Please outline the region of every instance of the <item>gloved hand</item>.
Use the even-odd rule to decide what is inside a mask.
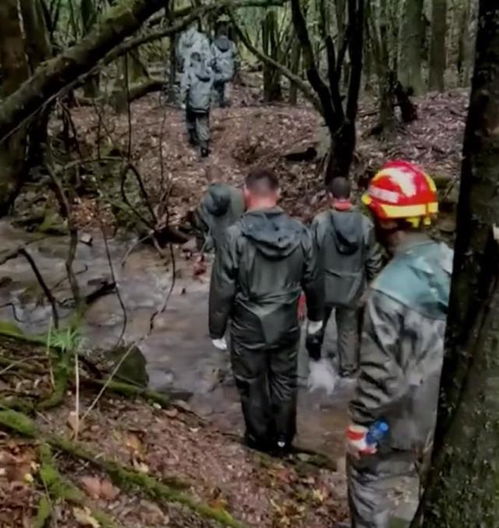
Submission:
[[[226,341],[224,337],[223,337],[219,339],[213,339],[212,342],[215,348],[221,351],[226,351],[228,347]]]
[[[376,453],[377,449],[375,445],[369,445],[366,438],[369,430],[367,427],[354,424],[350,424],[346,431],[346,446],[348,454],[358,460],[361,456],[372,455]]]
[[[181,103],[180,107],[181,107],[182,110],[186,110],[186,105],[185,103]]]
[[[310,373],[307,382],[307,386],[310,391],[324,389],[328,395],[333,393],[336,385],[337,377],[331,364],[328,359],[311,360],[309,364]]]

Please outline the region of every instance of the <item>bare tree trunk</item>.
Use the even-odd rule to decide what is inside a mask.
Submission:
[[[270,10],[262,23],[262,41],[264,53],[277,61],[279,60],[278,52],[277,35],[278,30],[277,25],[277,19],[275,11]],[[282,90],[280,80],[280,74],[278,70],[268,63],[264,64],[264,102],[282,101]]]
[[[17,0],[1,0],[0,5],[0,64],[2,68],[3,78],[0,88],[0,98],[4,98],[16,91],[29,75],[29,68],[26,58],[24,36],[22,31],[20,6]],[[21,126],[4,143],[0,144],[0,215],[5,215],[13,203],[25,174],[25,156],[27,148],[26,128]]]
[[[492,528],[496,526],[499,513],[499,400],[497,396],[499,392],[499,251],[497,229],[499,222],[499,202],[497,198],[499,182],[499,72],[497,67],[499,54],[499,4],[494,0],[481,0],[474,76],[465,139],[459,203],[455,262],[448,321],[447,350],[442,379],[442,395],[433,471],[426,493],[423,512],[425,528],[440,528],[454,526]]]
[[[43,11],[42,0],[20,0],[21,11],[25,37],[25,44],[31,75],[40,64],[49,59],[52,55],[52,50],[49,33],[45,16]],[[27,163],[28,168],[34,167],[42,164],[48,135],[48,124],[50,109],[47,109],[40,114],[39,118],[32,121],[29,125]]]
[[[299,75],[300,66],[301,58],[301,47],[299,41],[295,38],[292,49],[291,56],[291,72],[295,75]],[[295,83],[291,83],[289,95],[289,104],[295,106],[297,105],[298,88]]]
[[[444,91],[445,85],[446,56],[447,52],[446,45],[447,23],[447,0],[433,0],[432,7],[432,34],[430,50],[429,79],[429,89],[441,92]]]
[[[422,46],[424,38],[422,18],[423,10],[423,0],[404,0],[402,7],[402,16],[401,23],[399,56],[398,65],[398,77],[404,88],[411,89],[415,95],[419,95],[423,93],[422,65]]]

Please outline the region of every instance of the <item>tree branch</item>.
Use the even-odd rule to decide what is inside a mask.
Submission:
[[[61,89],[74,81],[80,76],[86,73],[120,41],[138,29],[147,18],[165,6],[165,0],[123,0],[104,17],[85,38],[56,57],[42,64],[36,71],[33,76],[24,83],[16,91],[6,98],[0,106],[0,141],[11,133],[26,119],[30,117],[45,103],[58,94]]]
[[[303,94],[311,103],[319,113],[323,114],[323,110],[320,101],[308,84],[300,77],[292,72],[287,67],[276,61],[255,47],[241,28],[237,23],[231,12],[230,14],[233,26],[241,41],[250,52],[263,61],[279,70],[287,79],[298,87]]]
[[[305,18],[301,9],[299,0],[291,0],[292,17],[296,32],[302,48],[304,65],[307,72],[307,76],[312,87],[316,92],[320,99],[323,110],[323,116],[328,127],[331,132],[335,131],[336,121],[336,116],[332,102],[330,90],[321,77],[314,57],[313,49],[308,32]]]

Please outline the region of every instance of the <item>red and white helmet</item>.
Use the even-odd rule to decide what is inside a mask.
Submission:
[[[432,220],[438,212],[438,198],[436,186],[432,178],[423,171],[418,165],[405,161],[395,161],[387,163],[374,177],[369,184],[367,193],[363,195],[362,200],[379,220],[387,220],[404,219],[416,227],[420,226],[422,221],[424,225],[430,225]]]

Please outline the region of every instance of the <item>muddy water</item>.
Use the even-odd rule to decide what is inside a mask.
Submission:
[[[105,349],[115,345],[125,326],[124,340],[128,343],[141,340],[140,348],[146,360],[150,386],[157,390],[174,389],[191,393],[190,404],[199,413],[213,420],[222,428],[242,433],[242,424],[238,399],[230,374],[227,355],[216,350],[211,345],[207,331],[208,273],[194,279],[191,262],[179,251],[175,259],[175,279],[172,289],[173,267],[160,259],[156,251],[145,247],[126,255],[135,241],[115,239],[109,242],[109,249],[121,299],[126,309],[126,322],[117,293],[112,293],[99,298],[92,303],[86,314],[83,331],[90,346]],[[27,262],[21,257],[9,261],[0,267],[0,320],[14,323],[28,334],[47,333],[51,311]],[[302,388],[299,403],[299,433],[298,444],[324,452],[339,458],[342,453],[342,437],[346,422],[346,406],[350,389],[340,385],[332,397],[321,394],[310,394]],[[12,228],[8,223],[0,222],[1,254],[26,243],[45,280],[59,302],[61,316],[69,317],[71,296],[64,265],[69,241],[64,237],[37,237]],[[74,267],[83,295],[91,294],[103,283],[112,279],[102,235],[95,233],[91,245],[79,243]],[[155,318],[154,330],[144,341],[140,339],[148,333],[151,317],[163,304],[171,288],[171,293],[165,310]],[[300,374],[303,382],[307,373],[307,361],[302,347],[300,362]],[[330,345],[335,346],[332,332],[329,337]]]

